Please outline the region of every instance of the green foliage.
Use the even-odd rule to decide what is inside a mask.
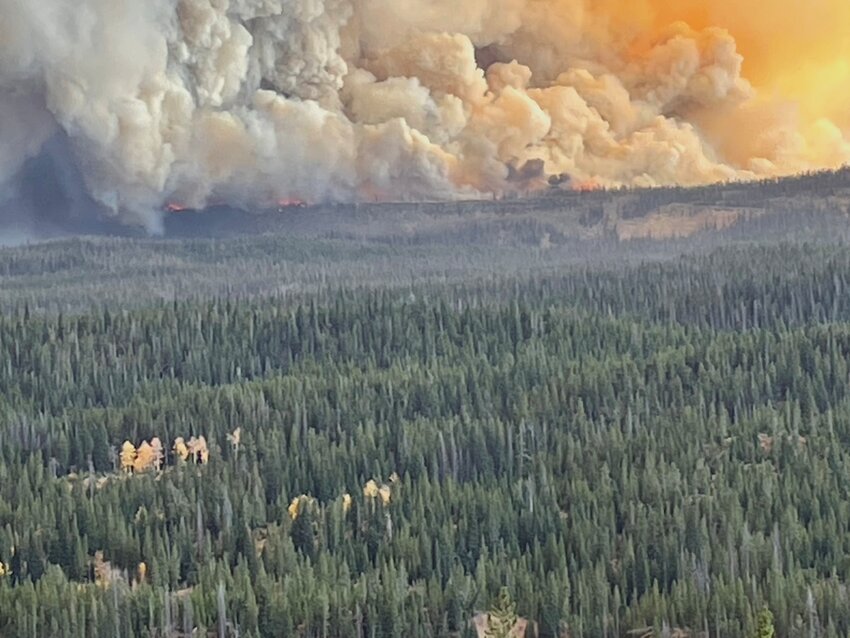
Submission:
[[[733,638],[750,636],[765,601],[773,611],[776,636],[846,636],[850,630],[845,584],[850,577],[850,496],[845,478],[850,472],[850,250],[782,247],[730,251],[658,265],[580,270],[451,285],[335,291],[250,301],[221,299],[169,302],[121,312],[108,308],[60,316],[19,309],[0,316],[0,563],[0,635],[66,638],[207,635],[268,637],[461,636],[508,582],[514,602],[498,606],[534,623],[543,637],[622,635],[641,628],[676,628]],[[117,469],[117,451],[125,440],[139,442],[157,436],[168,448],[162,471],[124,475]],[[205,436],[211,452],[208,465],[180,462],[169,448],[176,437]],[[390,490],[387,502],[362,490],[369,480]],[[294,519],[287,508],[302,494],[310,504]],[[238,455],[231,434],[241,427]]]
[[[761,610],[758,616],[757,623],[757,628],[755,638],[773,638],[775,634],[774,619],[772,612],[766,607]]]

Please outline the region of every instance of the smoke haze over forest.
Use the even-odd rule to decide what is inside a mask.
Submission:
[[[475,0],[463,3],[417,0],[84,0],[80,2],[0,0],[0,223],[16,225],[19,234],[42,233],[73,220],[78,227],[110,216],[158,231],[164,203],[200,208],[215,202],[252,208],[283,200],[316,202],[458,199],[542,188],[554,177],[571,187],[690,185],[791,174],[812,169],[837,167],[850,160],[846,91],[850,8],[840,0],[818,0],[801,17],[799,7],[784,0],[764,2],[679,2],[608,0]]]

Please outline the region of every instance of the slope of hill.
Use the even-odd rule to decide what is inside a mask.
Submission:
[[[690,236],[701,231],[724,229],[765,216],[769,218],[761,227],[774,222],[778,231],[795,216],[821,215],[826,223],[850,215],[850,169],[764,182],[716,185],[698,188],[663,188],[629,191],[574,192],[555,188],[521,197],[485,201],[377,203],[373,204],[296,206],[272,210],[247,212],[221,207],[200,211],[185,211],[165,217],[166,237],[207,237],[277,232],[292,236],[364,238],[391,241],[420,241],[424,240],[538,243],[547,233],[550,242],[568,238],[581,239]],[[812,224],[813,232],[818,233],[817,224]]]
[[[10,274],[49,264],[59,286],[69,270],[107,263],[98,307],[41,317],[25,306],[0,314],[0,635],[72,638],[179,638],[468,637],[505,586],[531,637],[666,635],[750,638],[762,608],[771,608],[778,636],[838,638],[850,633],[848,475],[850,471],[850,250],[845,246],[740,246],[658,263],[592,265],[521,274],[465,271],[463,281],[448,284],[439,277],[370,290],[316,281],[316,290],[241,301],[235,298],[172,300],[130,309],[121,289],[138,281],[121,268],[148,258],[180,280],[179,249],[211,270],[250,251],[275,253],[277,239],[252,238],[229,244],[59,244],[31,249],[30,262],[7,258],[4,267],[25,298],[32,281]],[[294,262],[308,262],[319,254],[344,268],[387,260],[386,270],[401,266],[373,245],[347,254],[335,243],[282,242]],[[206,291],[187,287],[179,294],[202,297]]]
[[[470,638],[499,613],[528,637],[655,636],[750,638],[768,608],[781,638],[840,638],[850,634],[850,487],[850,240],[844,177],[833,173],[767,184],[629,193],[552,193],[513,201],[299,208],[253,214],[222,209],[174,216],[167,237],[88,237],[0,249],[0,636],[79,638],[365,638]]]

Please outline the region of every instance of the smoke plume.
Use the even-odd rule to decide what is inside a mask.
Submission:
[[[848,98],[850,9],[845,0],[815,0],[804,10],[789,0],[679,0],[307,0],[0,0],[0,200],[17,190],[28,161],[58,137],[71,156],[85,192],[108,214],[156,229],[158,212],[167,201],[198,208],[213,201],[262,206],[278,200],[330,201],[457,198],[543,187],[552,176],[575,185],[688,185],[786,174],[850,162]]]

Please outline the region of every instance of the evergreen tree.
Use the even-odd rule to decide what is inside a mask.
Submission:
[[[756,632],[754,638],[773,638],[775,634],[773,613],[766,607],[758,613]]]

